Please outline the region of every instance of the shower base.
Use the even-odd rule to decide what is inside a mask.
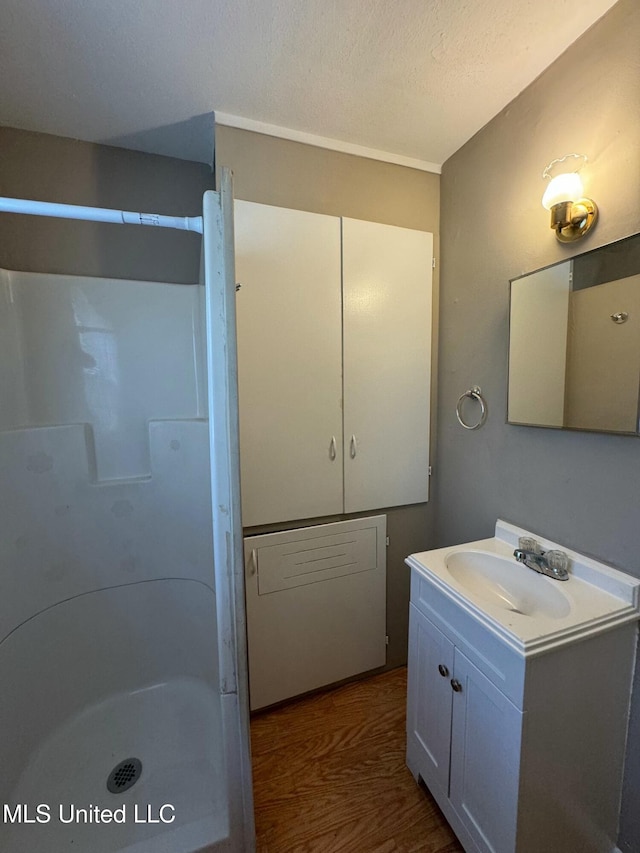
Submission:
[[[67,600],[33,617],[0,643],[0,720],[4,737],[0,738],[0,809],[7,804],[0,825],[0,850],[4,853],[208,853],[229,849],[229,802],[225,760],[223,707],[218,678],[215,630],[215,595],[207,585],[193,581],[166,579],[101,590]],[[125,822],[106,822],[101,813],[106,808]],[[106,787],[111,775],[118,793]]]
[[[210,849],[228,836],[226,797],[224,791],[224,765],[218,736],[212,725],[218,716],[219,697],[208,685],[194,681],[177,680],[109,698],[83,712],[53,733],[32,758],[25,769],[13,797],[13,804],[28,804],[28,818],[35,819],[38,804],[48,806],[49,823],[4,825],[9,834],[2,850],[12,853],[60,853],[74,850],[95,853],[189,853]],[[115,764],[132,756],[143,763],[139,780],[124,793],[114,794],[107,791],[107,779]],[[93,822],[103,808],[114,812],[126,822]]]

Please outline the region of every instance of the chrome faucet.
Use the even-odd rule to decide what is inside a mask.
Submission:
[[[529,568],[539,573],[557,580],[565,581],[569,579],[568,565],[569,561],[567,554],[558,550],[545,552],[540,550],[535,540],[523,536],[519,541],[519,547],[514,550],[515,559]]]

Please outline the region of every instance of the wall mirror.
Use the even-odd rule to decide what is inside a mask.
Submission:
[[[520,277],[511,281],[509,354],[508,423],[515,424],[638,435],[640,403],[640,238],[638,234]]]

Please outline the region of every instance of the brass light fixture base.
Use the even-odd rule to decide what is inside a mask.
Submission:
[[[562,202],[553,206],[551,210],[551,226],[554,230],[559,241],[565,243],[573,242],[581,238],[595,225],[598,215],[597,205],[591,199],[582,198],[575,202]]]

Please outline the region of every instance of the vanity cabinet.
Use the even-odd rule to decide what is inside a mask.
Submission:
[[[409,640],[407,726],[407,763],[415,778],[424,780],[467,853],[542,853],[548,851],[612,853],[615,849],[628,710],[637,628],[635,623],[617,626],[572,643],[559,644],[542,654],[523,655],[503,642],[488,627],[431,583],[419,569],[412,568]]]
[[[448,799],[475,845],[470,850],[497,851],[515,850],[519,756],[523,714],[429,619],[412,606],[410,622],[410,687],[407,723],[411,748],[410,764],[416,775],[420,775],[432,792]]]
[[[243,523],[247,527],[422,502],[428,499],[430,391],[432,235],[425,232],[242,201],[235,202],[238,353],[241,475]]]

